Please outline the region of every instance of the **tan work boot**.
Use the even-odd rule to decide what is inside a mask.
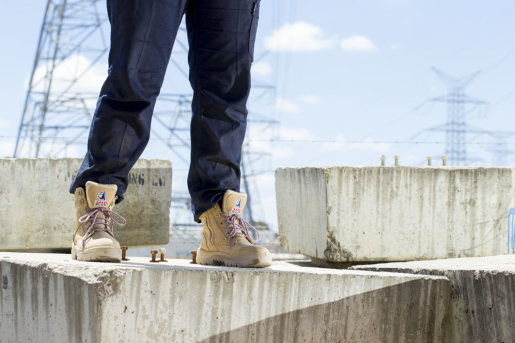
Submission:
[[[223,209],[217,204],[210,210],[202,214],[199,218],[203,225],[203,233],[200,248],[198,249],[196,259],[197,263],[205,265],[221,265],[225,266],[254,268],[267,267],[271,265],[272,261],[271,255],[265,247],[254,245],[252,239],[249,235],[248,229],[252,228],[257,234],[257,230],[240,217],[247,200],[247,195],[243,193],[238,193],[231,190],[227,190],[224,195],[222,203]]]
[[[75,201],[77,226],[74,232],[72,247],[72,259],[83,261],[120,262],[122,254],[120,245],[114,237],[113,226],[116,224],[122,226],[127,222],[124,218],[112,211],[116,198],[117,187],[115,184],[105,185],[87,181],[85,189],[77,188],[75,192]],[[122,222],[114,220],[113,215],[119,217]]]

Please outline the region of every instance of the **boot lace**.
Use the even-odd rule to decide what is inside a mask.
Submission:
[[[114,224],[117,224],[119,226],[124,226],[127,222],[125,218],[115,212],[105,208],[97,208],[93,209],[88,209],[88,214],[81,216],[78,221],[82,224],[86,223],[92,219],[92,222],[87,231],[82,241],[82,247],[84,250],[85,244],[85,240],[96,231],[106,231],[114,237]],[[122,223],[119,222],[114,219],[113,215],[121,219]],[[108,219],[111,219],[111,222],[109,223]]]
[[[225,223],[225,228],[224,233],[227,238],[229,238],[229,246],[231,246],[231,239],[237,235],[242,235],[248,239],[252,243],[256,242],[250,237],[248,229],[252,229],[256,233],[259,241],[259,233],[257,229],[256,229],[241,217],[235,214],[231,215],[227,215],[223,213],[220,214],[226,219],[222,222]]]

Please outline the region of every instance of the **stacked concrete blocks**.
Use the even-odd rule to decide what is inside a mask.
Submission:
[[[497,255],[505,253],[509,238],[506,226],[509,209],[515,207],[515,168],[437,167],[325,167],[281,168],[276,171],[276,187],[279,228],[283,248],[319,259],[334,262],[367,261],[400,261]]]

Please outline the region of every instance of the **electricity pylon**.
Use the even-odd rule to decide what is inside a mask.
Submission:
[[[492,153],[492,161],[494,166],[506,166],[510,162],[510,158],[515,155],[515,150],[509,148],[509,139],[515,135],[515,132],[501,131],[491,131],[473,126],[467,123],[467,116],[476,111],[485,110],[488,103],[484,101],[465,94],[465,89],[479,74],[479,72],[457,79],[450,76],[434,68],[433,71],[445,82],[448,87],[448,93],[444,95],[428,100],[435,102],[443,102],[447,104],[447,120],[445,124],[440,125],[422,130],[408,140],[412,140],[425,132],[445,132],[446,138],[445,153],[449,159],[448,165],[471,165],[472,162],[486,162],[487,159],[471,156],[467,149],[467,141],[483,147],[486,151]]]
[[[457,79],[450,76],[442,72],[435,68],[432,69],[448,87],[448,93],[429,100],[436,102],[444,102],[447,106],[447,120],[445,124],[430,128],[423,131],[444,132],[446,137],[446,144],[445,153],[449,159],[449,164],[456,165],[470,165],[470,162],[479,160],[470,156],[467,151],[467,137],[471,134],[484,134],[489,132],[479,129],[467,124],[467,115],[487,104],[486,102],[465,94],[465,89],[475,78],[479,72]]]
[[[515,132],[507,132],[495,131],[490,133],[489,137],[490,139],[490,150],[493,154],[493,166],[509,166],[511,159],[515,154],[514,150],[508,148],[509,139],[515,136]]]
[[[32,72],[31,74],[15,147],[14,156],[40,157],[65,155],[67,148],[88,131],[92,116],[92,109],[98,97],[98,91],[78,89],[79,81],[87,76],[96,63],[104,57],[109,48],[103,27],[109,22],[105,11],[98,8],[105,1],[97,0],[48,0],[41,29]]]

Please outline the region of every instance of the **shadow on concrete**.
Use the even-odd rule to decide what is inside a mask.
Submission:
[[[236,329],[212,336],[202,341],[211,343],[220,342],[444,342],[445,326],[444,321],[447,314],[447,307],[444,301],[438,297],[438,293],[442,294],[442,282],[437,283],[424,280],[415,280],[352,296],[336,301],[297,310],[268,318]],[[267,301],[266,296],[261,301]]]

